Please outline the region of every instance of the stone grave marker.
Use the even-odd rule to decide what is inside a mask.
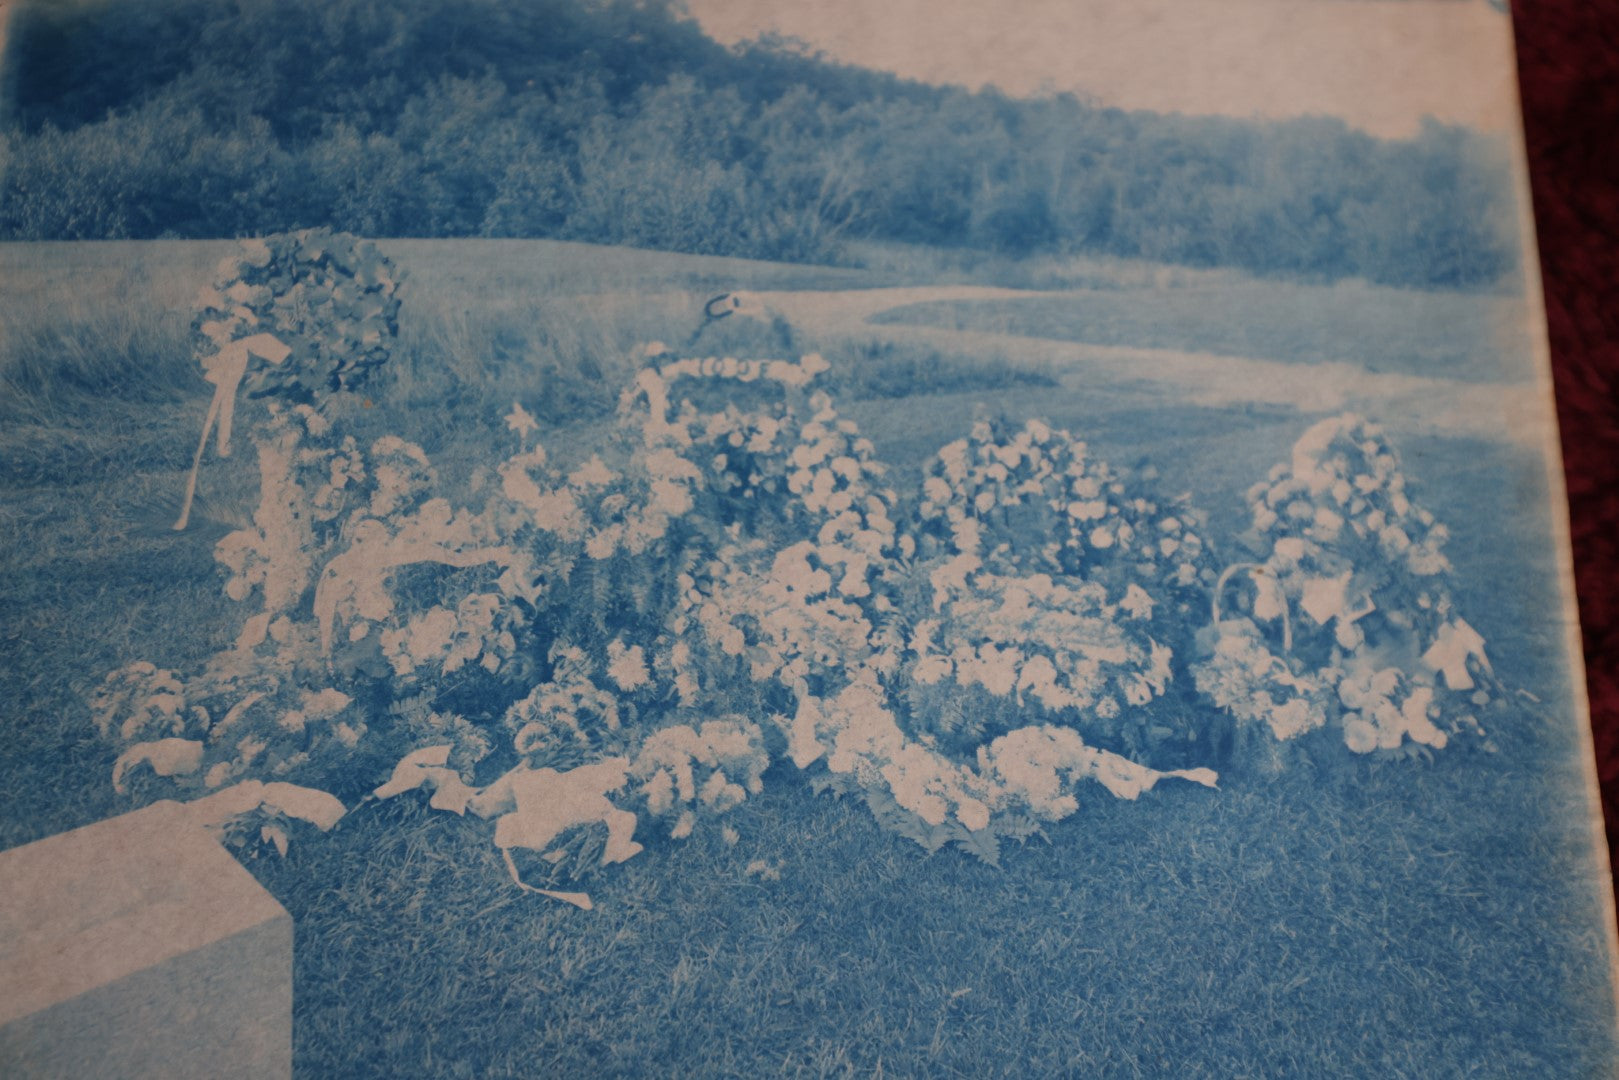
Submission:
[[[176,803],[159,804],[0,853],[0,1073],[8,1077],[119,1078],[287,1077],[291,1069],[292,923],[288,913],[201,827]]]

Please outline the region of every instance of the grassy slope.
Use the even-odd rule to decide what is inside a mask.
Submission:
[[[251,859],[250,866],[296,917],[297,1065],[310,1075],[810,1074],[1385,1075],[1602,1075],[1612,1055],[1597,908],[1569,725],[1515,713],[1493,718],[1502,754],[1443,753],[1432,766],[1301,770],[1276,779],[1228,776],[1220,793],[1169,784],[1131,805],[1094,793],[1079,814],[990,869],[950,851],[933,855],[878,830],[862,808],[815,797],[779,766],[762,799],[736,812],[734,848],[711,832],[684,844],[654,841],[645,855],[589,884],[599,908],[589,915],[511,889],[482,824],[430,813],[410,800],[358,812],[332,838],[298,843],[287,860]],[[101,818],[121,808],[106,783],[112,755],[88,735],[80,696],[103,671],[141,656],[184,670],[230,639],[239,617],[219,594],[206,541],[131,526],[181,480],[204,402],[174,372],[185,357],[183,321],[141,295],[187,297],[218,251],[175,244],[141,249],[144,272],[112,272],[114,326],[145,322],[161,342],[141,376],[87,369],[82,390],[11,402],[0,432],[0,688],[8,739],[0,806],[0,847]],[[620,340],[689,326],[695,297],[721,284],[706,261],[585,249],[396,245],[418,284],[401,378],[381,390],[376,424],[401,423],[454,469],[472,464],[499,435],[495,411],[548,371],[553,444],[587,443],[611,394],[566,371],[588,360],[606,380]],[[1432,439],[1404,448],[1426,502],[1451,524],[1464,605],[1509,681],[1541,694],[1551,717],[1568,713],[1532,460],[1484,445]],[[1235,523],[1235,498],[1308,422],[1276,413],[1153,409],[1151,392],[1131,386],[1011,387],[995,395],[999,409],[1070,425],[1119,462],[1146,446],[1167,480]],[[905,487],[924,456],[963,429],[981,392],[850,405]],[[634,307],[580,305],[558,295],[569,281],[608,291],[657,290],[663,298]],[[849,286],[843,273],[752,267],[760,287]],[[63,280],[84,280],[102,254],[78,247],[47,258]],[[230,497],[228,464],[213,465],[205,489]],[[16,267],[20,250],[0,248],[0,266]],[[124,404],[94,392],[106,378]],[[453,410],[401,407],[454,400]]]
[[[880,321],[1004,333],[1092,344],[1164,348],[1303,363],[1351,360],[1373,371],[1431,375],[1467,380],[1521,380],[1529,375],[1527,344],[1516,337],[1524,326],[1519,308],[1494,296],[1404,291],[1351,282],[1326,287],[1267,281],[1235,281],[1227,276],[1157,293],[1145,304],[1141,292],[1100,290],[1078,295],[911,305],[885,314]]]

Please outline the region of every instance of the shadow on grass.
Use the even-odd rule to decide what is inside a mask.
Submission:
[[[1505,821],[1493,808],[1527,779],[1512,761],[1455,755],[1427,768],[1357,766],[1324,787],[1316,777],[1229,780],[1221,793],[1167,786],[1130,805],[1094,795],[1076,816],[990,868],[951,851],[933,855],[879,830],[860,806],[813,795],[783,768],[769,774],[766,795],[733,815],[734,845],[714,828],[685,843],[651,841],[645,854],[591,883],[598,910],[587,914],[510,887],[483,823],[432,812],[413,799],[359,813],[336,833],[247,863],[296,918],[297,1069],[312,1075],[764,1075],[886,1072],[895,1075],[1597,1075],[1609,1051],[1603,958],[1570,935],[1579,901],[1541,876],[1578,855],[1563,800],[1536,801]]]

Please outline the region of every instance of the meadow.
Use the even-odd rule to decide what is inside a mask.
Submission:
[[[1512,295],[1444,294],[1348,282],[1333,287],[1278,281],[1237,281],[1230,274],[1164,291],[1152,305],[1143,305],[1134,290],[1090,290],[1084,296],[1032,297],[977,302],[917,304],[897,308],[880,316],[882,323],[933,326],[1095,344],[1190,350],[1303,364],[1352,360],[1369,371],[1443,376],[1461,381],[1524,381],[1532,376],[1527,348],[1514,348],[1526,312]]]
[[[1424,503],[1451,528],[1459,607],[1484,636],[1502,680],[1527,692],[1484,716],[1497,751],[1455,747],[1428,760],[1303,763],[1276,776],[1235,768],[1215,791],[1169,784],[1132,803],[1097,795],[991,867],[949,848],[931,854],[880,827],[858,804],[811,792],[781,763],[727,824],[682,842],[646,837],[646,853],[589,881],[597,909],[584,913],[514,889],[476,822],[433,812],[415,795],[367,806],[281,855],[254,848],[245,864],[295,917],[295,1066],[302,1075],[451,1076],[616,1075],[1605,1076],[1616,1052],[1597,874],[1539,447],[1431,427],[1391,432]],[[128,810],[109,782],[114,753],[92,730],[84,700],[105,672],[139,657],[189,667],[230,641],[240,617],[221,590],[211,544],[254,500],[246,453],[204,467],[205,520],[191,533],[167,529],[208,397],[189,345],[190,299],[229,244],[165,243],[0,246],[0,697],[6,742],[0,797],[0,849]],[[1522,356],[1502,346],[1498,298],[1254,282],[1228,273],[1167,278],[1144,265],[1096,264],[1038,283],[1063,295],[961,301],[811,329],[781,315],[706,330],[699,351],[823,352],[840,384],[840,407],[873,442],[900,492],[915,490],[927,458],[984,414],[1068,426],[1117,463],[1151,458],[1166,486],[1210,510],[1215,539],[1242,531],[1244,493],[1313,420],[1277,403],[1207,404],[1126,369],[1068,368],[1017,344],[1027,336],[1257,357],[1295,364],[1353,360],[1473,383],[1522,379]],[[638,342],[663,339],[679,352],[699,332],[706,297],[739,287],[777,298],[879,288],[999,284],[993,276],[899,255],[862,269],[788,266],[537,241],[384,243],[410,275],[395,360],[358,420],[362,439],[392,432],[421,443],[448,478],[469,475],[512,438],[500,418],[519,399],[541,420],[540,439],[578,461],[601,439]],[[918,320],[975,333],[956,348],[893,333],[887,323]]]

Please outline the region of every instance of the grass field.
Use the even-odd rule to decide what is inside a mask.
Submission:
[[[882,832],[863,807],[812,795],[787,764],[767,773],[765,794],[733,814],[734,843],[712,829],[682,843],[652,838],[645,854],[588,882],[598,908],[588,914],[512,889],[483,823],[431,812],[412,796],[359,810],[333,832],[247,864],[295,918],[295,1067],[307,1076],[1329,1076],[1609,1076],[1616,1051],[1600,901],[1539,458],[1512,443],[1430,436],[1402,443],[1421,500],[1451,526],[1461,605],[1506,681],[1541,700],[1486,714],[1499,754],[1452,748],[1429,763],[1303,767],[1277,777],[1228,774],[1217,792],[1167,784],[1132,804],[1101,795],[993,868]],[[0,287],[5,331],[0,367],[0,709],[6,740],[0,798],[0,849],[127,810],[110,788],[111,750],[93,737],[82,698],[107,670],[139,658],[186,670],[232,639],[241,616],[221,593],[206,534],[164,530],[208,399],[187,343],[189,298],[228,244],[0,247],[0,282],[43,282],[31,291]],[[412,273],[399,356],[364,423],[420,440],[451,477],[509,443],[498,417],[519,397],[541,416],[546,444],[579,455],[599,437],[634,342],[657,337],[678,346],[698,327],[702,298],[722,289],[816,290],[899,284],[898,270],[822,270],[553,244],[395,242],[384,246]],[[719,328],[701,349],[820,348],[838,368],[851,414],[908,490],[926,458],[985,409],[1067,425],[1121,465],[1144,455],[1213,514],[1216,539],[1241,527],[1241,492],[1286,451],[1311,418],[1280,408],[1166,406],[1151,384],[1100,380],[988,353],[955,354],[888,339],[881,324],[815,336],[767,323]],[[1277,285],[1202,279],[1172,289],[1135,268],[1061,306],[1048,297],[1014,300],[1001,330],[1021,335],[1040,319],[1098,324],[1121,345],[1233,350],[1308,364],[1343,290],[1285,286],[1296,312],[1313,296],[1329,313],[1310,331],[1262,306]],[[1477,297],[1427,299],[1382,291],[1362,316],[1375,331],[1374,363],[1434,364],[1455,377],[1507,378],[1521,360],[1488,346]],[[202,490],[221,506],[250,504],[246,453],[207,468]],[[1468,324],[1435,328],[1411,312],[1437,304]],[[1236,337],[1249,312],[1275,334]],[[1220,311],[1223,331],[1175,311]]]
[[[913,305],[885,313],[879,321],[981,331],[1100,345],[1139,346],[1210,353],[1306,364],[1349,360],[1371,371],[1437,376],[1466,381],[1522,381],[1531,375],[1521,304],[1497,296],[1407,291],[1352,282],[1323,286],[1219,278],[1155,292],[1150,303],[1143,303],[1144,290],[1090,290],[1085,294]]]

